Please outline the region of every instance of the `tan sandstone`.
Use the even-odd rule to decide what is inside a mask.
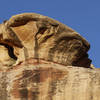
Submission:
[[[14,53],[18,60],[17,60],[15,65],[26,60],[27,59],[32,58],[43,59],[47,61],[52,61],[60,64],[67,65],[82,66],[86,67],[90,67],[91,61],[88,57],[88,55],[87,53],[90,47],[89,43],[82,37],[76,32],[67,26],[63,24],[48,17],[37,14],[31,13],[26,13],[22,14],[18,14],[20,15],[13,16],[7,21],[6,21],[0,25],[0,43],[8,45],[14,48]]]
[[[57,21],[46,16],[41,15],[33,13],[23,13],[25,14],[21,14],[13,16],[8,20],[3,22],[0,26],[0,100],[100,100],[100,69],[96,69],[91,62],[91,61],[88,57],[88,51],[90,47],[90,44],[80,35],[72,29],[65,25]]]

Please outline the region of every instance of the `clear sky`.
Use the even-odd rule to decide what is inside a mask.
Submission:
[[[89,55],[92,60],[92,62],[96,67],[100,67],[100,44],[99,46],[100,40],[100,0],[0,0],[0,24],[3,20],[8,19],[13,15],[26,12],[32,12],[37,13],[48,16],[57,20],[67,25],[78,32],[79,33],[88,40],[91,45],[91,48],[89,52]]]

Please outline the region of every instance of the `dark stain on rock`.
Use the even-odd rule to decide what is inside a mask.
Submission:
[[[28,100],[28,90],[26,89],[22,89],[19,91],[21,100]]]
[[[37,92],[32,92],[32,94],[31,92],[32,96],[31,100],[38,100],[39,96],[39,92],[35,91]]]
[[[0,82],[0,100],[7,100],[7,75],[6,77],[7,73],[5,72],[3,72],[2,75]]]
[[[48,91],[49,95],[48,98],[50,98],[50,100],[52,100],[52,96],[55,95],[56,87],[57,83],[56,85],[56,81],[61,79],[62,78],[69,73],[62,71],[61,71],[57,69],[49,68],[36,68],[38,69],[30,70],[25,70],[22,72],[23,73],[17,76],[17,80],[14,83],[12,93],[15,98],[21,98],[21,100],[29,100],[27,99],[31,98],[31,100],[38,100],[39,94],[41,94],[42,90],[41,92],[40,89],[42,85],[42,83],[43,85],[45,81],[50,79],[50,82],[48,83],[50,87],[49,88],[49,93]]]
[[[52,81],[54,82],[50,82],[49,87],[48,96],[48,100],[53,100],[53,97],[56,93],[56,87],[57,89],[56,85],[57,87],[57,81]]]

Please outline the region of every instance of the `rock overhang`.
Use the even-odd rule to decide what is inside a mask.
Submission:
[[[90,67],[91,61],[88,57],[88,55],[87,53],[90,47],[90,45],[83,37],[73,30],[67,26],[57,21],[46,16],[41,15],[33,13],[24,13],[22,14],[21,14],[13,16],[7,21],[6,21],[0,25],[3,27],[0,27],[0,34],[1,38],[0,43],[8,45],[12,47],[17,54],[14,55],[20,60],[17,62],[21,62],[26,60],[22,58],[24,57],[25,58],[25,51],[27,52],[27,56],[26,59],[32,58],[30,57],[37,58],[47,60],[59,63],[59,64],[63,64],[67,66],[69,65],[73,65],[83,67]],[[23,57],[22,56],[21,58],[22,53],[23,52]],[[31,38],[26,38],[29,37]]]

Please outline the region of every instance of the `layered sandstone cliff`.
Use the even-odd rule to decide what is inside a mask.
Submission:
[[[21,14],[13,16],[8,20],[3,22],[0,26],[0,100],[99,100],[100,98],[99,94],[100,92],[100,74],[99,69],[93,68],[93,65],[91,65],[91,61],[88,57],[88,53],[87,53],[90,47],[89,43],[81,36],[76,32],[67,26],[59,22],[48,17],[37,14],[31,13],[23,13],[25,14]]]

